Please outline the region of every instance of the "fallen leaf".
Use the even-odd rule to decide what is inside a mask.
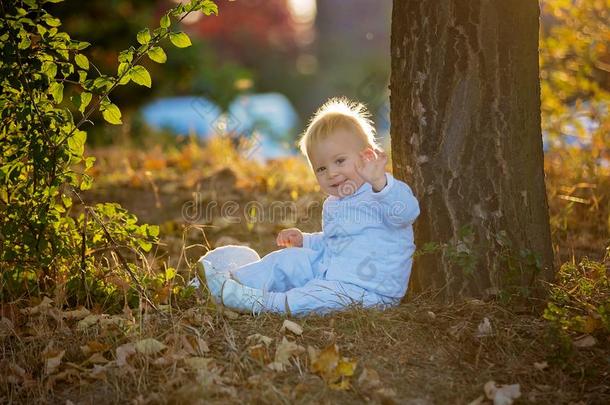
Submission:
[[[62,311],[61,314],[63,318],[70,320],[80,320],[84,318],[89,315],[90,315],[90,311],[86,308],[82,307],[82,308],[74,310],[66,311]]]
[[[582,348],[587,348],[596,345],[597,341],[593,336],[589,335],[584,336],[574,340],[573,343],[575,347]]]
[[[54,301],[49,298],[50,297],[44,296],[41,302],[37,305],[33,307],[23,308],[20,312],[26,315],[36,315],[38,314],[47,312],[53,302]]]
[[[196,357],[190,357],[183,360],[185,364],[188,368],[197,370],[204,369],[206,370],[209,369],[209,365],[211,364],[213,360],[212,358]]]
[[[476,331],[475,337],[485,337],[490,335],[493,333],[492,328],[490,321],[487,317],[484,317],[484,318],[478,326],[477,329],[477,333]]]
[[[45,364],[45,374],[47,375],[51,374],[57,370],[65,353],[65,350],[46,350],[43,352],[43,356]]]
[[[78,322],[77,327],[78,330],[85,330],[94,325],[97,324],[100,318],[100,315],[93,314],[89,314],[91,315],[88,315],[83,319]]]
[[[185,337],[186,344],[192,349],[191,353],[185,346],[185,350],[190,353],[200,355],[209,352],[209,348],[206,341],[197,336],[189,335]]]
[[[340,390],[349,388],[349,379],[354,373],[357,363],[358,362],[345,357],[340,357],[338,347],[336,344],[331,344],[318,354],[316,359],[311,364],[311,370],[322,377],[332,389],[340,389]]]
[[[248,354],[254,359],[264,364],[266,364],[269,360],[269,356],[267,351],[267,347],[263,344],[256,344],[258,345],[250,346],[248,349]]]
[[[94,353],[100,352],[104,352],[110,349],[111,347],[109,344],[101,343],[97,341],[90,341],[85,345],[83,345],[80,347],[83,354],[88,355]]]
[[[520,388],[520,384],[504,385],[497,386],[493,380],[487,382],[484,386],[484,391],[487,398],[492,400],[495,405],[511,405],[515,400],[521,396]]]
[[[290,365],[289,360],[292,356],[297,355],[304,352],[305,350],[302,346],[290,341],[284,337],[281,342],[278,346],[276,350],[275,357],[275,361],[286,365]]]
[[[298,336],[302,335],[303,331],[302,327],[296,323],[290,320],[285,319],[287,320],[284,320],[283,324],[280,330],[281,333],[285,333],[286,329],[287,330]]]
[[[319,356],[320,352],[320,350],[315,347],[308,345],[307,348],[307,352],[310,364],[312,364],[316,361]]]
[[[121,367],[128,365],[127,361],[129,356],[136,353],[135,345],[132,343],[127,343],[120,346],[116,348],[116,361],[118,366]]]
[[[102,353],[96,352],[87,359],[84,363],[85,364],[104,364],[108,363],[108,360],[104,357]]]
[[[272,338],[256,333],[257,334],[249,335],[246,339],[247,342],[262,343],[266,345],[264,346],[268,346],[273,342],[273,338]]]
[[[534,366],[536,369],[541,371],[547,368],[548,368],[548,362],[544,361],[542,362],[534,362]]]
[[[145,338],[135,343],[134,345],[136,352],[149,356],[154,355],[168,347],[166,345],[153,338]]]
[[[371,368],[365,367],[359,377],[357,381],[362,391],[367,392],[371,392],[378,388],[382,385],[379,375],[377,371]]]

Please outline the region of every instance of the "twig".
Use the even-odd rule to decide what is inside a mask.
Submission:
[[[86,304],[90,304],[90,296],[88,288],[86,281],[86,234],[88,218],[88,212],[85,208],[84,217],[82,233],[81,258],[81,262],[80,266],[82,282],[83,288],[86,294]]]
[[[117,255],[122,266],[129,275],[134,283],[138,291],[143,298],[156,312],[164,317],[168,316],[160,311],[147,295],[144,289],[140,283],[136,276],[133,272],[129,267],[127,261],[117,248],[118,245],[112,237],[106,227],[96,214],[92,207],[85,207],[85,209],[89,211],[92,217],[101,227],[105,235],[109,242],[113,245],[113,249]]]

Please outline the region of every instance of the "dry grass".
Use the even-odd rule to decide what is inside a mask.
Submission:
[[[168,320],[149,313],[120,330],[113,326],[94,325],[85,330],[78,330],[76,321],[63,320],[52,308],[39,315],[29,316],[16,312],[12,319],[13,334],[3,328],[2,341],[3,352],[0,401],[4,403],[160,403],[238,402],[271,403],[335,403],[375,401],[389,403],[468,403],[483,393],[483,386],[489,379],[504,384],[520,384],[523,403],[608,403],[610,396],[608,357],[610,342],[601,342],[598,346],[578,350],[568,364],[554,362],[555,351],[546,338],[546,328],[539,316],[513,313],[492,303],[474,301],[452,306],[433,304],[424,299],[417,299],[385,312],[355,308],[346,312],[322,316],[313,316],[296,320],[305,330],[301,337],[285,332],[289,339],[301,345],[322,348],[336,342],[342,355],[355,359],[358,365],[348,390],[332,390],[321,378],[310,371],[311,364],[306,353],[295,355],[285,371],[273,371],[267,367],[284,335],[281,331],[282,318],[270,315],[255,317],[219,312],[205,298],[198,298],[187,310],[174,309]],[[154,355],[137,354],[130,357],[126,365],[117,366],[117,346],[135,341],[152,336],[169,347]],[[48,345],[66,352],[58,369],[48,376],[44,371],[44,351]],[[177,342],[176,336],[201,336],[210,350],[186,353]],[[101,352],[104,358],[92,365],[80,347],[92,341],[106,345]],[[247,337],[257,333],[273,338],[272,343],[261,352],[252,351],[253,342]],[[477,328],[485,317],[491,321],[492,334],[476,338]],[[210,359],[206,366],[190,367],[187,358],[195,357]],[[379,382],[360,378],[364,368],[378,372]],[[13,370],[11,365],[17,365],[25,371],[25,379]],[[546,361],[549,365],[542,370],[534,365]]]
[[[531,311],[518,313],[490,302],[474,301],[446,306],[421,296],[385,312],[355,308],[327,316],[312,316],[296,320],[305,330],[301,337],[287,332],[287,338],[305,348],[309,346],[322,349],[336,343],[341,354],[358,362],[348,390],[335,390],[311,369],[312,362],[306,351],[293,356],[284,372],[268,368],[284,335],[281,329],[283,318],[272,315],[254,317],[219,311],[203,292],[187,301],[174,302],[168,317],[149,312],[140,315],[126,311],[121,329],[115,325],[116,319],[83,329],[60,308],[48,307],[36,315],[23,314],[36,302],[11,303],[2,305],[0,379],[0,402],[5,403],[200,403],[334,403],[363,402],[424,404],[469,403],[483,394],[483,385],[492,379],[501,384],[521,384],[521,403],[610,403],[610,341],[605,337],[589,348],[575,348],[570,358],[563,358],[539,312]],[[303,216],[308,207],[322,200],[305,163],[296,159],[280,160],[264,166],[245,160],[225,141],[217,140],[205,149],[190,141],[185,147],[142,151],[131,148],[107,148],[93,152],[98,159],[95,188],[84,196],[86,201],[118,201],[145,222],[161,224],[162,242],[150,259],[151,268],[176,267],[186,280],[191,278],[193,261],[208,249],[228,241],[247,243],[263,255],[274,249],[275,233],[284,226],[298,226],[309,232],[319,229],[319,210],[312,210],[310,219]],[[586,255],[601,257],[607,243],[610,189],[607,179],[592,171],[579,170],[577,161],[566,160],[546,159],[547,183],[555,249],[558,260]],[[190,222],[181,211],[199,190],[203,203],[214,201],[260,201],[265,207],[272,201],[292,201],[300,208],[295,222],[248,222],[244,216],[238,223],[228,223],[214,219]],[[168,347],[152,355],[134,354],[123,365],[116,349],[152,336]],[[45,363],[62,351],[66,350],[57,369],[46,374]],[[485,317],[492,323],[491,335],[476,337],[478,327]],[[268,348],[247,338],[256,333],[273,338]],[[85,353],[81,346],[92,347],[100,354]]]

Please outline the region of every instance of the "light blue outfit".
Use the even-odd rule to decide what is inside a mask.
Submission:
[[[379,192],[373,192],[370,183],[364,183],[355,193],[342,198],[330,196],[324,201],[322,217],[322,233],[304,233],[303,247],[287,248],[275,251],[258,260],[251,254],[245,254],[255,261],[244,265],[225,267],[233,279],[260,292],[260,311],[301,315],[313,312],[324,313],[341,309],[350,304],[358,304],[365,307],[397,305],[406,292],[412,265],[412,258],[415,248],[412,225],[419,214],[419,205],[408,185],[386,172],[387,185]],[[204,258],[220,271],[222,266],[214,262],[214,253],[221,248],[209,252]]]

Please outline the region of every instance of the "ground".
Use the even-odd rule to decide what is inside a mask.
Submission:
[[[0,402],[17,403],[240,403],[334,403],[361,402],[427,404],[491,403],[490,397],[496,396],[496,403],[502,403],[498,392],[486,395],[484,387],[519,384],[518,403],[610,404],[610,341],[606,333],[571,335],[567,343],[558,339],[542,316],[545,303],[518,306],[475,300],[449,305],[437,303],[430,297],[410,297],[397,308],[383,311],[354,308],[342,313],[293,319],[294,324],[282,327],[287,319],[273,315],[254,317],[216,308],[204,289],[187,298],[173,300],[171,296],[155,301],[160,313],[144,303],[137,309],[125,308],[122,313],[106,315],[103,305],[72,311],[61,305],[61,293],[47,299],[2,304],[0,379]],[[191,279],[194,260],[211,248],[228,243],[245,243],[264,254],[277,248],[274,243],[277,230],[296,225],[307,231],[319,230],[321,196],[303,163],[290,160],[260,166],[240,160],[221,142],[203,151],[193,145],[168,152],[104,149],[93,152],[98,158],[95,187],[83,196],[85,202],[118,201],[145,222],[161,225],[161,242],[148,258],[152,269],[163,264],[176,268],[183,280]],[[589,235],[578,237],[554,231],[559,260],[572,250],[599,254],[604,242]],[[261,220],[246,203],[256,201],[264,212],[274,200],[288,201],[296,216]],[[241,220],[233,222],[204,212],[210,202],[237,201]]]

